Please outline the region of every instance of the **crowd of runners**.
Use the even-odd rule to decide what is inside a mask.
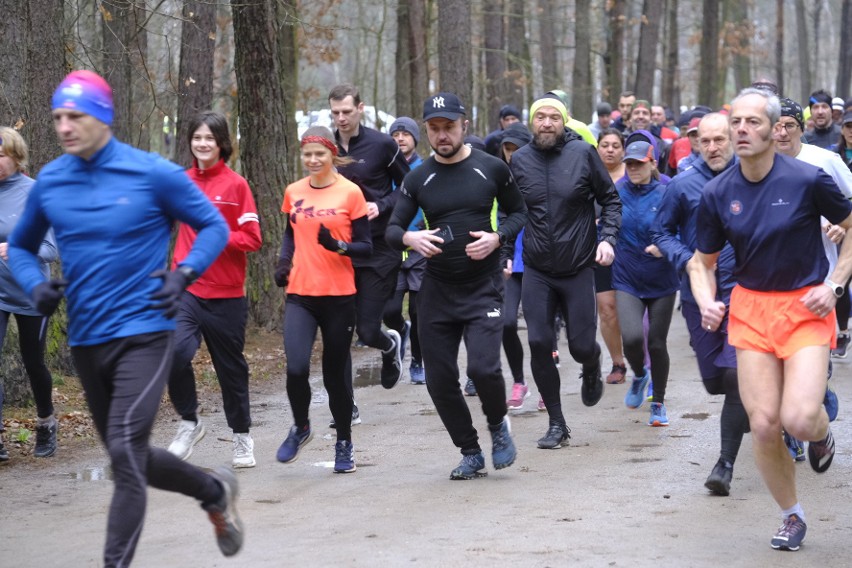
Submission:
[[[397,117],[386,134],[360,124],[365,106],[355,85],[337,85],[327,96],[335,128],[311,127],[300,138],[302,164],[308,175],[284,188],[281,211],[288,219],[273,277],[286,294],[283,324],[287,392],[292,416],[275,458],[290,464],[315,436],[311,420],[311,357],[319,330],[322,344],[321,372],[336,435],[333,472],[343,474],[357,471],[352,427],[362,421],[352,383],[351,349],[354,333],[365,346],[380,350],[382,386],[424,385],[461,459],[449,479],[466,480],[487,475],[486,457],[465,396],[479,398],[491,440],[493,469],[511,467],[518,456],[508,417],[524,407],[533,392],[524,368],[525,351],[545,422],[537,448],[554,450],[569,443],[571,431],[563,409],[557,338],[564,330],[570,355],[580,366],[581,402],[591,408],[601,400],[605,386],[623,384],[626,408],[648,407],[648,427],[667,427],[668,331],[676,310],[683,314],[706,392],[723,396],[718,460],[704,483],[711,492],[727,496],[743,436],[751,432],[756,464],[783,518],[770,546],[797,551],[807,533],[806,517],[796,491],[794,463],[805,459],[821,474],[830,467],[836,449],[830,426],[840,406],[831,385],[832,359],[847,357],[852,247],[843,239],[852,222],[852,105],[819,89],[804,106],[779,94],[770,80],[759,80],[719,110],[698,106],[681,113],[622,92],[616,109],[602,101],[589,125],[571,116],[568,93],[551,90],[523,111],[509,104],[500,109],[498,128],[481,139],[469,131],[468,109],[455,93],[439,92],[424,100],[422,117]],[[262,226],[248,182],[228,167],[233,150],[225,116],[209,110],[191,119],[188,140],[194,164],[187,170],[114,139],[112,88],[96,73],[75,70],[60,83],[52,97],[53,121],[65,153],[29,179],[26,143],[14,129],[0,128],[0,346],[10,315],[14,315],[38,414],[35,457],[49,457],[57,451],[57,429],[44,353],[47,319],[67,297],[69,345],[95,424],[110,458],[115,487],[107,525],[104,566],[130,565],[144,523],[147,485],[194,497],[210,517],[223,555],[237,554],[244,539],[234,468],[255,468],[248,365],[243,354],[247,316],[245,289],[247,255],[263,246]],[[204,339],[221,387],[224,412],[233,436],[232,463],[208,473],[186,461],[207,430],[199,415],[192,361]],[[168,450],[150,447],[149,436],[165,390],[181,420]],[[528,346],[517,336],[520,313],[527,326]],[[62,261],[62,279],[50,277],[50,262]],[[171,259],[166,256],[175,221],[177,238]],[[513,379],[507,391],[501,350]],[[468,354],[464,372],[460,372],[460,342]],[[10,459],[0,440],[0,462]],[[597,343],[598,326],[607,351]]]

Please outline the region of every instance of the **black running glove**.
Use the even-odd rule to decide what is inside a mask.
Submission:
[[[289,277],[291,266],[289,259],[279,258],[274,275],[276,285],[283,288],[288,285]]]
[[[172,319],[177,315],[179,308],[181,295],[190,282],[186,275],[179,270],[171,271],[162,269],[156,271],[149,276],[152,278],[163,278],[163,284],[159,291],[151,295],[151,300],[161,300],[151,305],[151,309],[163,309],[165,317]]]
[[[32,297],[36,308],[43,316],[49,316],[54,313],[64,295],[63,288],[69,284],[66,280],[53,279],[51,280],[42,282],[35,287],[32,292]]]
[[[329,230],[324,224],[320,224],[318,235],[318,243],[328,250],[345,256],[348,252],[348,244],[345,242],[334,238],[331,234]]]

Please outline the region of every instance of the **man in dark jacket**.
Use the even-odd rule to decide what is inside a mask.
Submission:
[[[583,366],[581,394],[584,405],[593,406],[600,400],[603,390],[601,376],[600,347],[596,341],[596,321],[593,264],[609,265],[612,261],[621,220],[621,203],[607,171],[594,148],[581,140],[580,136],[564,127],[568,114],[564,104],[556,98],[546,96],[533,103],[530,112],[533,142],[514,153],[510,167],[528,207],[528,220],[523,240],[525,272],[522,297],[528,329],[532,373],[549,415],[550,424],[547,434],[537,442],[540,448],[559,448],[568,438],[570,432],[562,412],[560,398],[560,378],[552,356],[553,323],[557,304],[565,316],[570,352],[573,358]],[[594,202],[602,206],[600,243],[596,229]]]

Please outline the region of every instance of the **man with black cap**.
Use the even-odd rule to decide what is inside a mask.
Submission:
[[[598,104],[596,110],[596,120],[588,124],[589,129],[595,138],[597,139],[602,131],[610,126],[612,122],[612,106],[607,102],[605,101]]]
[[[560,377],[552,355],[553,325],[557,306],[565,317],[570,353],[582,366],[581,399],[586,406],[596,405],[602,396],[601,350],[596,340],[596,318],[593,264],[611,265],[621,221],[621,203],[610,177],[595,148],[584,142],[575,131],[564,128],[569,118],[567,109],[559,97],[548,94],[536,100],[529,109],[533,142],[516,151],[512,158],[511,169],[529,209],[529,216],[523,239],[524,274],[522,296],[528,332],[532,373],[548,413],[549,425],[547,432],[538,442],[539,448],[559,448],[570,438],[560,400]],[[602,205],[599,240],[595,216],[595,202]]]
[[[115,140],[112,134],[113,104],[112,89],[102,77],[90,71],[72,71],[52,94],[53,124],[65,154],[43,167],[30,195],[24,212],[9,240],[8,257],[14,275],[43,315],[53,314],[67,289],[68,309],[68,342],[93,420],[110,459],[115,488],[108,517],[104,567],[129,566],[144,524],[147,485],[197,498],[212,520],[221,552],[227,556],[238,553],[243,541],[242,525],[234,507],[239,487],[230,466],[208,473],[149,443],[151,430],[170,373],[175,325],[181,294],[214,261],[227,242],[229,230],[219,212],[179,166]],[[175,270],[166,271],[169,239],[175,219],[198,231],[190,251]],[[55,233],[66,280],[45,280],[36,253],[50,227]]]
[[[829,149],[838,142],[840,135],[840,126],[834,123],[832,116],[832,95],[825,90],[821,89],[812,93],[809,99],[809,103],[811,112],[811,116],[814,123],[814,129],[809,132],[805,132],[805,140],[808,144],[812,144],[825,149]]]
[[[365,259],[353,259],[356,282],[357,335],[363,343],[382,352],[381,384],[385,389],[393,388],[402,376],[401,361],[409,328],[382,330],[382,318],[386,302],[393,296],[401,257],[388,247],[383,237],[385,228],[398,195],[394,188],[399,186],[410,168],[397,143],[385,134],[360,124],[364,109],[358,89],[352,84],[342,84],[334,87],[329,93],[328,100],[336,129],[334,133],[340,156],[353,158],[352,162],[339,168],[339,173],[360,187],[366,199],[373,243],[373,254]],[[353,405],[352,425],[361,423],[359,408]],[[347,365],[346,385],[352,390],[351,365]]]
[[[383,319],[388,326],[395,329],[407,327],[402,313],[405,294],[409,292],[409,314],[410,322],[409,341],[411,348],[411,359],[409,369],[409,376],[412,384],[425,384],[425,371],[423,366],[419,340],[416,301],[426,264],[426,258],[414,251],[407,250],[402,252],[402,261],[397,278],[396,291],[385,307]],[[418,125],[412,118],[403,116],[396,119],[391,125],[389,133],[397,143],[412,170],[422,164],[422,159],[415,150],[419,142],[420,132]],[[418,210],[417,214],[408,228],[412,230],[422,229],[422,211]],[[400,358],[406,357],[403,351]]]
[[[516,459],[516,450],[510,435],[500,354],[503,325],[503,278],[500,263],[500,247],[514,240],[526,221],[526,206],[504,161],[465,146],[466,109],[455,94],[441,91],[424,102],[424,114],[429,142],[435,154],[407,176],[400,190],[400,196],[388,225],[386,237],[392,247],[402,250],[410,248],[427,258],[426,271],[417,300],[420,308],[419,326],[428,390],[440,417],[463,458],[450,475],[450,479],[470,479],[485,475],[485,462],[470,412],[459,385],[458,351],[464,336],[468,355],[467,374],[474,382],[492,438],[492,459],[495,470],[509,467]],[[408,230],[419,208],[423,210],[425,230]],[[498,228],[494,214],[495,203],[506,216]]]
[[[485,147],[485,151],[494,156],[499,156],[500,148],[500,143],[503,132],[510,124],[519,122],[523,119],[521,113],[514,105],[508,104],[502,106],[499,112],[499,128],[489,133],[484,140]]]

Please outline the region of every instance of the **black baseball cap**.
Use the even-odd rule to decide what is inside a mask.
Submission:
[[[445,118],[451,120],[455,120],[466,115],[466,110],[457,95],[447,92],[440,92],[426,99],[424,103],[423,121],[435,118]]]

